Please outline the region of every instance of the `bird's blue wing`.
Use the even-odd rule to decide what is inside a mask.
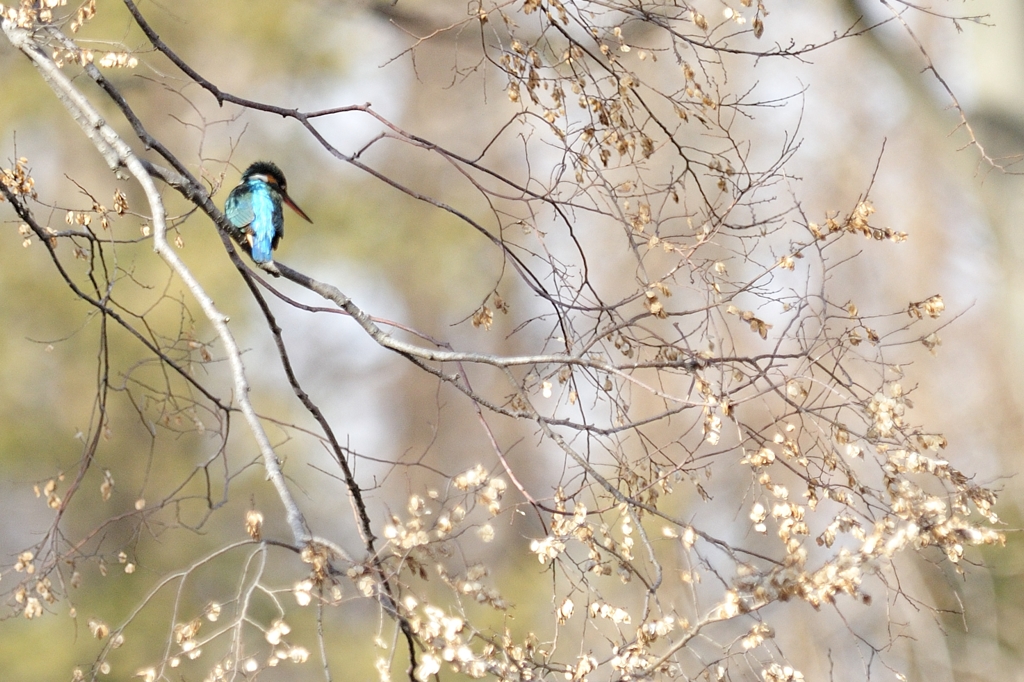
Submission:
[[[239,229],[247,227],[254,220],[255,216],[252,201],[252,193],[250,189],[247,185],[243,184],[233,189],[229,195],[225,205],[225,215],[229,222]]]

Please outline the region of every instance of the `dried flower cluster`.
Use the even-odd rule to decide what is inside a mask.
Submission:
[[[640,3],[557,0],[476,3],[452,29],[478,31],[480,68],[503,79],[499,118],[477,155],[462,155],[403,130],[368,106],[350,108],[383,130],[353,156],[314,134],[333,156],[482,233],[504,267],[444,340],[394,323],[427,346],[401,340],[335,288],[284,267],[287,278],[339,307],[377,344],[412,364],[437,395],[438,427],[453,429],[412,463],[404,443],[367,457],[341,446],[348,425],[314,403],[258,278],[238,267],[275,343],[289,391],[313,421],[303,422],[269,398],[254,409],[247,377],[260,370],[232,339],[247,328],[212,312],[179,228],[199,210],[225,227],[204,183],[184,175],[193,166],[150,138],[125,99],[111,99],[136,137],[123,145],[159,151],[173,171],[143,168],[182,193],[189,210],[168,219],[158,191],[133,213],[123,191],[70,208],[41,203],[25,157],[0,172],[2,195],[15,211],[22,245],[42,244],[64,282],[100,319],[99,385],[75,478],[41,472],[33,490],[56,520],[43,541],[15,555],[12,611],[34,621],[62,608],[78,617],[75,590],[113,590],[147,581],[139,606],[121,621],[98,611],[86,617],[97,659],[72,673],[75,680],[123,674],[121,646],[147,662],[135,675],[146,681],[252,679],[281,664],[296,679],[323,679],[335,647],[375,648],[373,667],[382,682],[397,679],[600,680],[685,679],[799,682],[805,668],[777,637],[796,608],[837,614],[870,652],[861,677],[871,678],[889,650],[886,606],[903,593],[899,556],[913,553],[961,572],[974,547],[1003,544],[993,493],[939,455],[952,444],[914,419],[914,382],[901,365],[938,348],[943,296],[908,288],[891,311],[851,300],[838,264],[914,245],[906,232],[880,225],[871,199],[840,197],[819,222],[809,222],[799,201],[779,190],[800,144],[785,133],[773,157],[737,130],[765,106],[756,91],[732,91],[731,71],[825,47],[766,40],[770,1]],[[33,41],[32,58],[114,89],[97,68],[135,68],[146,51],[118,48],[95,54],[70,38],[98,13],[96,2],[28,1],[0,9],[8,39]],[[385,138],[432,156],[475,192],[408,185],[366,161],[362,153]],[[178,440],[194,446],[178,470],[151,454],[155,474],[108,443],[124,437],[107,401],[116,392],[139,418],[153,453]],[[234,97],[184,67],[183,74],[224,106],[273,112],[307,125],[321,117]],[[153,242],[174,269],[207,316],[147,267]],[[114,128],[94,118],[84,130],[101,152],[120,149]],[[137,7],[125,6],[156,51],[182,65]],[[353,516],[325,520],[309,512],[345,495]],[[236,442],[242,413],[270,481],[247,474],[255,459],[251,440]],[[151,610],[162,628],[159,642],[135,635]],[[165,536],[182,552],[170,569],[157,568]],[[346,362],[328,337],[322,362]],[[338,473],[312,463],[323,445]],[[192,91],[169,78],[161,83],[189,100]],[[114,327],[135,345],[119,354]],[[331,629],[365,637],[351,645]],[[280,304],[313,309],[282,294]],[[216,593],[204,607],[190,595]],[[220,129],[200,121],[204,136]],[[481,336],[494,346],[474,351]]]

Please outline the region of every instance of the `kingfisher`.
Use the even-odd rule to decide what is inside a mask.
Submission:
[[[240,183],[230,193],[225,204],[225,214],[229,222],[239,229],[254,261],[259,264],[272,262],[272,253],[283,236],[284,221],[282,203],[286,204],[307,221],[312,223],[311,218],[288,197],[286,179],[278,166],[269,161],[259,161],[250,165],[243,174]]]

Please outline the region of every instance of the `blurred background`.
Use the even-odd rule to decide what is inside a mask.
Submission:
[[[808,217],[849,210],[877,170],[871,194],[879,223],[909,233],[908,242],[852,262],[832,284],[835,301],[848,290],[863,311],[890,311],[941,293],[947,310],[938,353],[914,359],[914,420],[941,430],[949,440],[948,459],[980,481],[1002,489],[998,511],[1008,530],[1007,548],[982,552],[963,577],[907,569],[921,594],[965,616],[923,615],[894,625],[909,642],[899,661],[919,680],[1019,679],[1024,668],[1024,553],[1017,533],[1024,490],[1018,476],[1024,433],[1024,268],[1024,177],[1024,5],[1017,0],[977,0],[933,8],[984,18],[977,22],[906,11],[906,20],[961,106],[985,153],[1006,170],[982,160],[945,91],[899,21],[793,59],[733,60],[728,67],[734,92],[756,86],[759,99],[791,98],[742,122],[744,133],[768,146],[794,133],[802,144],[785,172]],[[171,518],[200,530],[189,534],[190,551],[202,552],[245,537],[241,519],[248,507],[275,509],[258,466],[238,467],[220,522],[206,524],[222,481],[217,417],[184,399],[155,404],[151,388],[165,380],[143,349],[117,328],[110,422],[94,424],[99,320],[57,277],[43,245],[25,242],[10,206],[0,204],[0,350],[0,561],[5,585],[21,550],[37,543],[54,515],[33,489],[64,472],[58,493],[75,473],[86,435],[102,427],[104,443],[83,485],[87,499],[67,521],[69,538],[100,525],[103,519],[169,494],[166,481],[187,481]],[[219,205],[250,161],[271,158],[287,173],[289,193],[315,221],[309,226],[288,215],[279,260],[339,287],[372,314],[481,349],[515,353],[523,342],[499,316],[487,336],[466,321],[495,288],[502,262],[485,238],[330,156],[295,121],[217,103],[152,51],[119,2],[102,2],[78,37],[98,53],[124,44],[140,60],[137,68],[107,71],[148,127],[212,186]],[[474,31],[445,31],[419,44],[416,39],[466,17],[464,3],[231,0],[139,3],[165,42],[206,78],[233,94],[306,111],[365,102],[404,130],[473,157],[509,116],[505,77],[480,59]],[[407,495],[488,458],[490,449],[480,428],[460,426],[473,412],[403,360],[383,351],[345,318],[274,305],[298,374],[359,458],[357,474],[369,492],[376,518],[404,507]],[[177,557],[182,530],[166,519],[130,533],[104,525],[90,541],[96,560],[75,568],[92,590],[74,588],[75,618],[62,603],[40,621],[0,620],[0,676],[5,680],[63,679],[95,654],[85,615],[120,621]],[[341,544],[358,547],[348,502],[340,493],[328,451],[286,426],[311,424],[283,383],[272,339],[208,222],[167,190],[180,252],[227,315],[246,354],[257,410],[285,419],[272,435],[314,525],[331,528]],[[49,225],[62,230],[67,211],[88,211],[123,188],[133,209],[143,211],[141,194],[113,177],[25,58],[5,42],[0,47],[5,96],[0,98],[0,157],[27,157]],[[118,303],[195,342],[189,352],[213,342],[213,335],[146,241],[114,250],[126,284],[117,288]],[[855,25],[892,15],[875,0],[766,0],[765,44],[823,42]],[[472,205],[472,194],[453,170],[422,150],[383,141],[369,149],[363,160],[423,192]],[[360,112],[317,118],[315,125],[333,146],[349,154],[369,143],[382,127]],[[181,600],[194,612],[237,584],[237,568],[217,575],[214,568]],[[495,579],[520,607],[532,602],[515,588],[516,571],[538,571],[534,557],[518,551]],[[375,610],[354,598],[349,612],[331,623],[340,631],[374,626]],[[239,419],[227,441],[236,462],[258,461]],[[372,653],[356,642],[330,655],[372,672]],[[523,466],[531,432],[497,426],[504,442],[527,441],[510,450],[510,460]],[[145,219],[127,214],[110,228],[119,239],[143,239]],[[515,176],[519,155],[498,149],[490,162]],[[285,589],[304,575],[298,566],[265,576]],[[139,629],[167,638],[168,618],[155,615]],[[215,362],[196,370],[211,382],[224,384],[224,368]],[[494,552],[522,537],[500,527]],[[99,494],[105,470],[116,484],[109,501]],[[543,468],[524,468],[525,484],[543,480]],[[307,292],[278,287],[301,301],[320,306]],[[126,564],[145,546],[135,573],[124,572]],[[82,89],[99,102],[95,87],[79,78]],[[706,2],[709,17],[727,4]],[[127,546],[123,560],[105,552]]]

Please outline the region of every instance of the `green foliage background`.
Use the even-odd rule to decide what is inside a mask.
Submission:
[[[1013,530],[1019,521],[1021,428],[1019,237],[1012,231],[1021,181],[978,166],[974,149],[957,151],[956,119],[923,74],[906,75],[888,27],[877,36],[838,42],[805,63],[776,62],[768,68],[734,74],[782,93],[808,88],[788,113],[741,123],[755,136],[779,136],[781,117],[802,110],[804,146],[791,171],[810,216],[840,209],[834,198],[856,195],[872,172],[885,139],[874,198],[886,223],[911,234],[909,245],[854,264],[838,286],[885,309],[907,305],[889,294],[910,280],[922,299],[941,291],[957,319],[943,331],[939,358],[919,357],[930,384],[915,397],[920,421],[942,424],[955,459],[986,481],[1006,480],[999,513]],[[511,353],[519,342],[501,315],[488,333],[465,322],[492,290],[502,263],[481,237],[455,221],[330,158],[291,120],[225,105],[183,81],[168,60],[141,49],[137,69],[107,71],[151,130],[219,189],[218,204],[251,160],[272,159],[287,171],[290,193],[316,223],[310,227],[290,216],[279,258],[358,297],[371,312],[432,333]],[[411,132],[470,154],[482,147],[509,107],[501,78],[471,57],[471,38],[446,33],[391,61],[428,30],[465,15],[460,3],[283,3],[266,0],[143,2],[141,7],[167,42],[205,77],[232,94],[307,110],[367,102]],[[0,587],[13,585],[16,554],[49,526],[53,513],[32,489],[63,473],[59,493],[73,476],[94,418],[99,319],[56,276],[42,244],[25,246],[7,205],[0,210],[0,469]],[[281,311],[287,338],[301,340],[297,364],[336,423],[348,428],[351,448],[368,456],[410,465],[381,480],[370,496],[375,509],[398,508],[434,468],[452,474],[474,464],[487,449],[481,434],[441,408],[456,398],[333,318],[293,317]],[[16,616],[0,622],[0,676],[5,680],[63,679],[97,652],[86,620],[120,621],[167,569],[245,535],[242,518],[251,506],[266,511],[268,537],[281,532],[259,466],[243,470],[224,509],[197,532],[174,527],[175,520],[196,525],[208,514],[206,476],[200,468],[184,490],[190,499],[156,516],[151,527],[133,537],[128,525],[106,525],[93,552],[126,545],[134,574],[109,556],[80,563],[81,587],[70,588],[75,618],[64,601],[35,621]],[[126,390],[115,392],[97,461],[82,484],[87,499],[66,522],[68,536],[85,532],[180,478],[216,453],[215,431],[195,432],[195,421],[210,418],[181,403],[147,403],[139,386],[161,384],[166,374],[121,329],[111,328],[112,373]],[[109,207],[115,187],[124,190],[133,209],[145,205],[137,190],[112,176],[27,61],[5,43],[0,46],[0,146],[4,157],[27,156],[51,225],[60,230],[66,211],[92,208],[78,184]],[[967,616],[943,620],[949,650],[910,664],[924,680],[949,661],[943,680],[1013,674],[1023,655],[1020,541],[1011,533],[1008,550],[984,553],[985,569],[969,567],[970,580],[956,585]],[[179,251],[232,321],[248,356],[259,410],[311,425],[290,393],[276,389],[283,377],[271,341],[210,223],[167,190],[168,208],[181,214]],[[973,77],[1022,25],[1002,4],[977,2],[993,14],[994,28],[967,25],[959,37],[940,21],[921,23],[925,41],[942,68],[996,156],[1024,152],[1019,115],[1004,126],[986,125],[1008,106]],[[126,309],[145,310],[154,330],[184,330],[198,345],[179,349],[194,356],[214,338],[206,322],[192,318],[188,296],[145,242],[116,250],[125,279],[115,295]],[[270,433],[318,523],[336,522],[339,537],[355,538],[346,502],[322,497],[330,461],[320,446],[281,429]],[[486,209],[461,177],[425,153],[385,142],[367,154],[375,166],[428,192],[451,197],[485,216]],[[548,613],[545,595],[528,592],[541,570],[514,526],[497,529],[494,581],[520,609],[513,627],[528,630],[530,609]],[[350,605],[328,612],[334,665],[372,675],[374,654],[357,633],[375,625],[375,612],[349,592]],[[864,8],[852,2],[810,0],[772,5],[771,23],[799,36],[827,37]],[[100,2],[98,15],[80,34],[101,53],[112,36],[131,48],[147,45],[119,2]],[[247,549],[204,568],[202,588],[185,592],[182,611],[201,612],[209,600],[234,589]],[[325,135],[347,152],[367,142],[372,130],[358,113],[324,120]],[[158,642],[169,637],[163,593],[136,625],[134,637]],[[239,418],[227,443],[232,459],[258,456]],[[114,221],[109,233],[121,239],[140,238],[143,219],[129,214]],[[943,577],[922,571],[925,589],[950,608]],[[793,640],[805,632],[812,647],[815,613],[794,626]],[[358,472],[367,485],[386,470],[365,462]],[[293,624],[297,640],[313,632],[313,616]],[[116,482],[111,499],[100,499],[104,469]],[[304,575],[270,575],[284,591]],[[224,381],[225,368],[215,363],[196,370]],[[1024,62],[1009,62],[1003,67],[1019,84]],[[210,497],[219,501],[220,472],[213,470]],[[125,670],[147,663],[128,654]],[[518,173],[512,157],[497,164]],[[511,457],[530,456],[526,445]]]

